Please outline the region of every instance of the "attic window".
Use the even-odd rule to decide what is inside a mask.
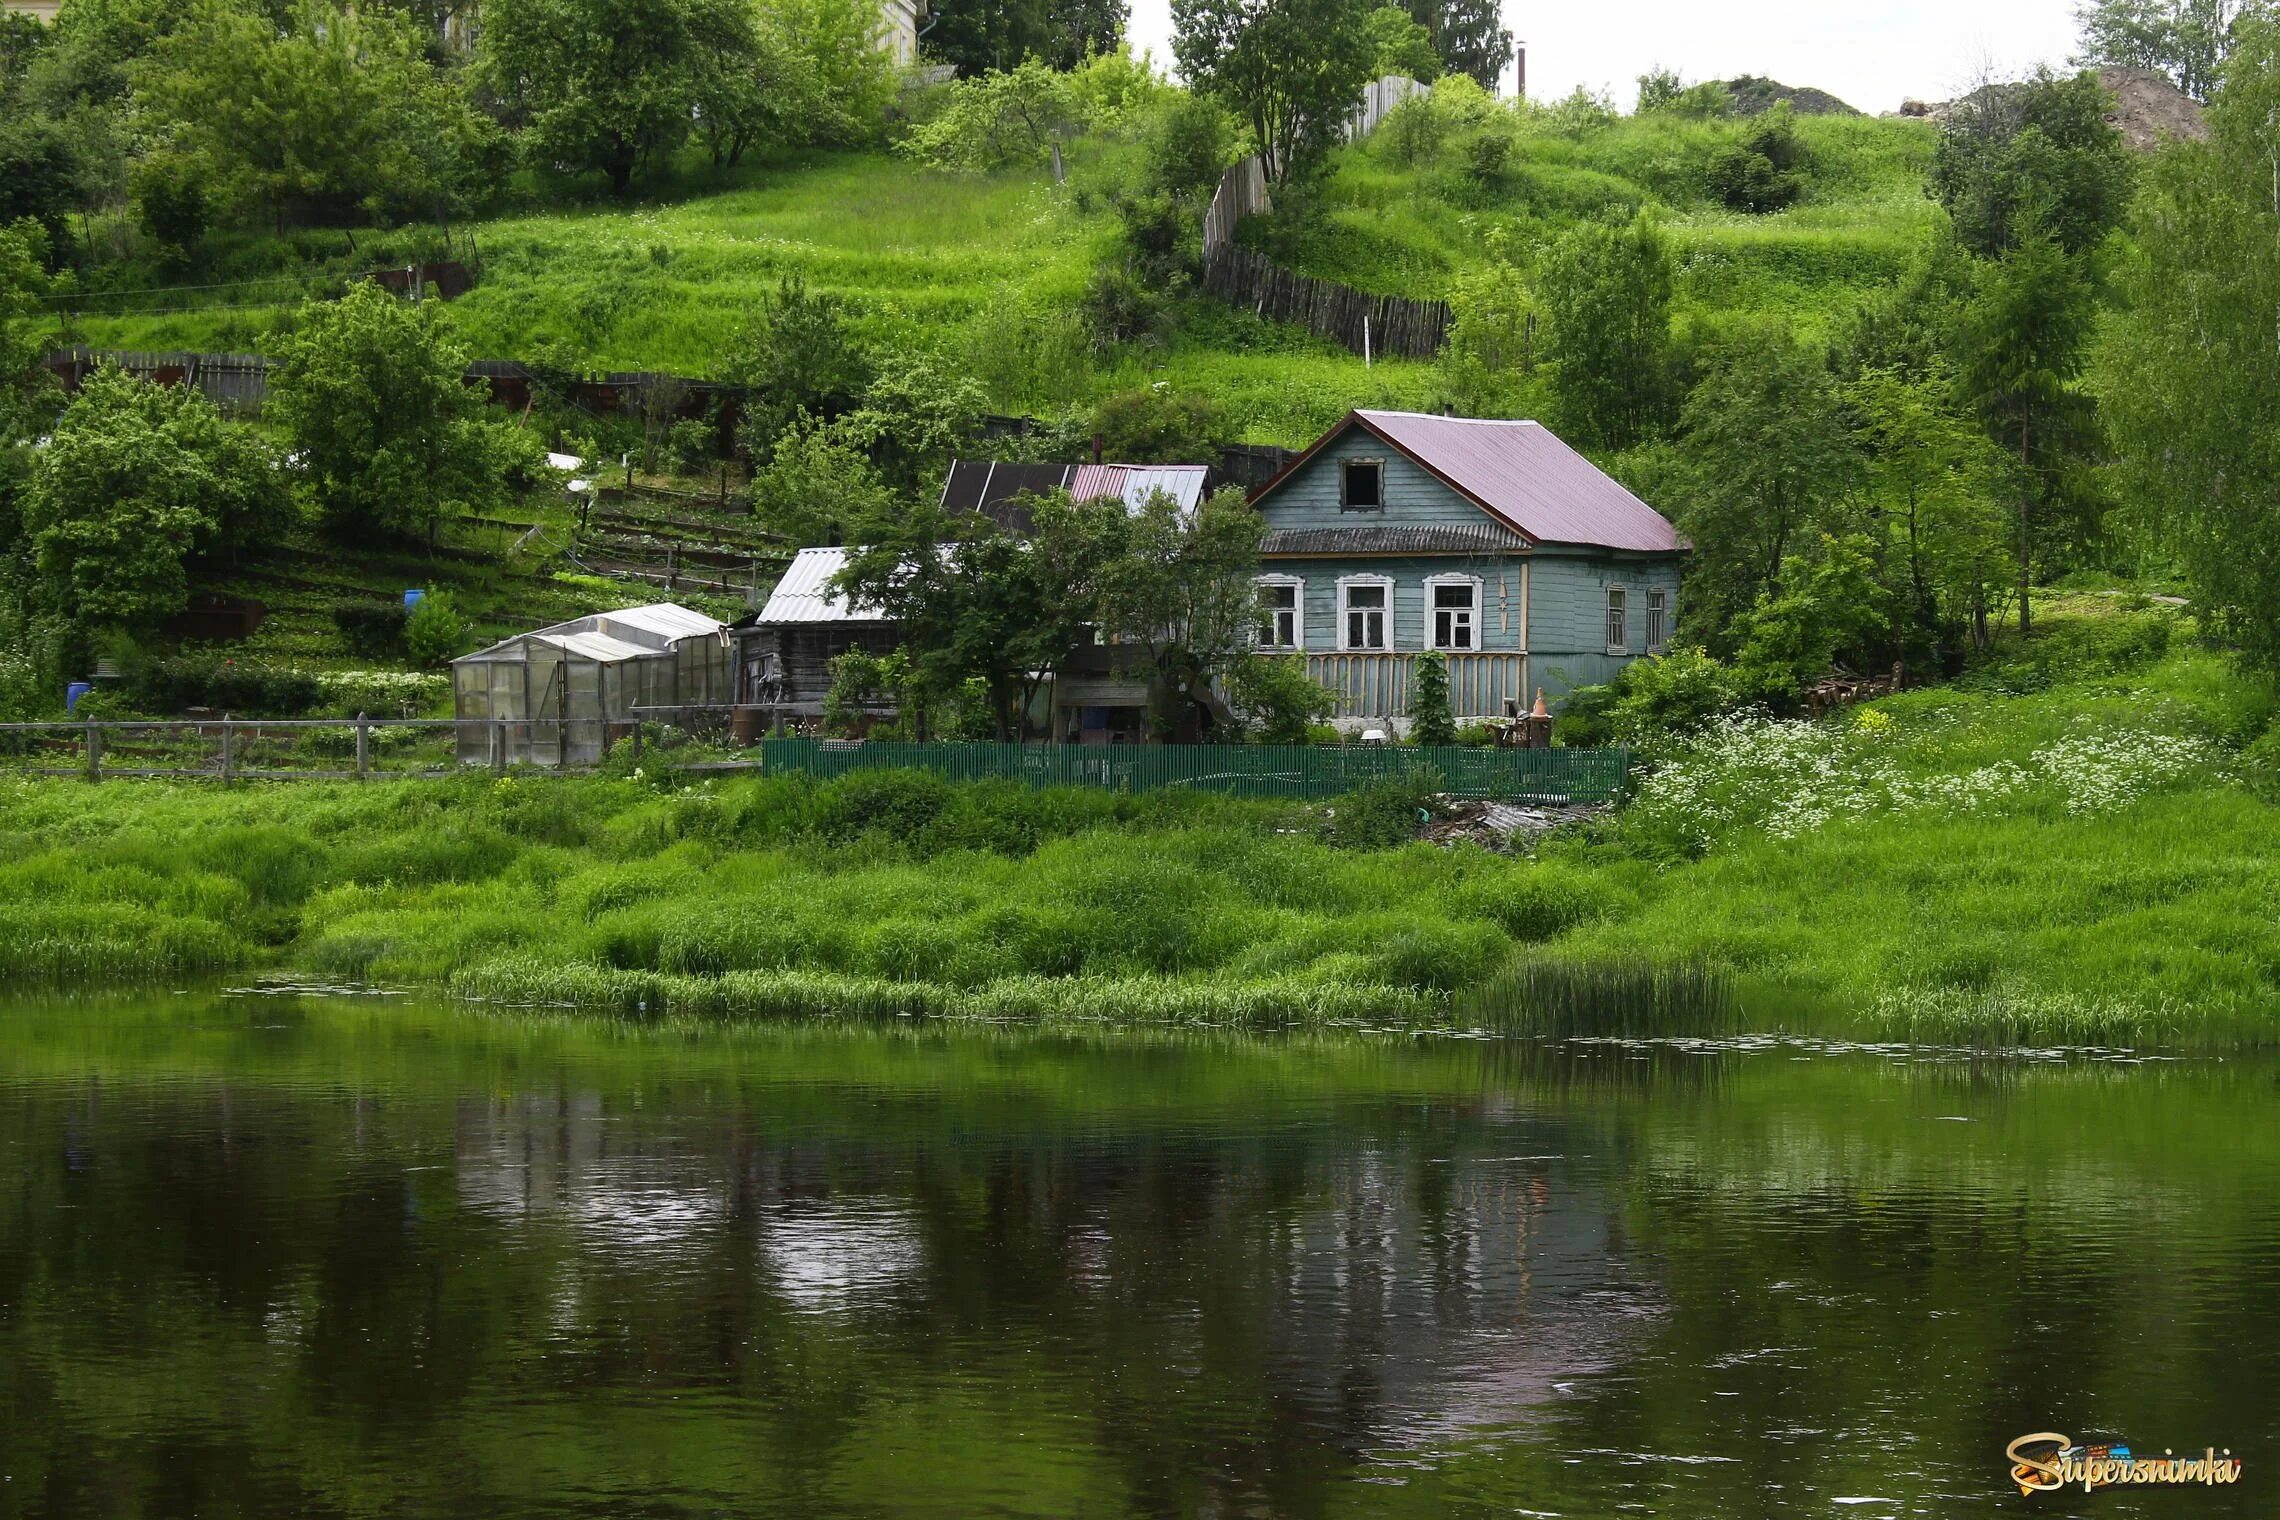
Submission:
[[[1383,481],[1384,461],[1377,459],[1355,459],[1343,461],[1341,473],[1341,507],[1348,511],[1384,511]]]

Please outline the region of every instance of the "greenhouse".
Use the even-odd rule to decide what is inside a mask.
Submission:
[[[675,709],[724,707],[733,700],[731,654],[726,626],[687,607],[666,603],[592,615],[516,636],[453,662],[459,760],[471,764],[584,765],[598,763],[613,741],[629,733],[636,721],[669,717]]]

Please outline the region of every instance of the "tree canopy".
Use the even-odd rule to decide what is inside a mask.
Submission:
[[[2045,69],[2023,82],[1986,84],[1955,104],[1944,123],[1931,175],[1931,192],[1950,213],[1959,240],[1979,257],[1998,257],[2040,233],[2049,235],[2068,254],[2080,255],[2098,246],[2119,224],[2128,202],[2133,167],[2120,131],[2105,119],[2112,100],[2093,74],[2057,75]]]
[[[2215,90],[2244,23],[2274,14],[2269,0],[2090,0],[2077,8],[2076,17],[2081,29],[2081,50],[2077,61],[2088,66],[2113,65],[2144,68],[2165,74],[2187,95],[2206,101]]]
[[[2280,152],[2280,25],[2261,19],[2243,27],[2212,116],[2213,142],[2171,149],[2152,165],[2137,213],[2137,236],[2117,280],[2122,299],[2101,362],[2098,390],[2139,526],[2149,539],[2176,554],[2193,586],[2201,618],[2265,670],[2280,666],[2280,422],[2280,199],[2273,190]]]
[[[403,303],[376,285],[362,283],[337,302],[311,304],[278,351],[281,367],[272,382],[265,415],[287,436],[325,527],[336,534],[376,534],[433,541],[445,518],[487,512],[503,499],[511,449],[504,425],[486,421],[483,397],[463,383],[467,355],[446,337],[439,305]]]
[[[1375,65],[1367,0],[1173,0],[1174,54],[1191,86],[1225,100],[1249,126],[1269,178],[1280,182],[1310,164],[1336,142],[1342,125],[1357,103]]]
[[[1538,284],[1548,328],[1548,356],[1554,365],[1553,390],[1561,423],[1579,446],[1621,450],[1647,439],[1667,421],[1672,401],[1670,365],[1671,309],[1675,276],[1666,241],[1654,221],[1643,213],[1625,228],[1586,223],[1564,237],[1547,258]]]
[[[189,588],[186,562],[196,555],[268,541],[283,531],[291,508],[277,460],[252,430],[226,422],[195,390],[146,384],[108,367],[91,376],[58,419],[24,493],[23,530],[39,576],[39,593],[51,609],[82,625],[144,631],[186,606]]]

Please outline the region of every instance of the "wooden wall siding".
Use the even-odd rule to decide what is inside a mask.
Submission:
[[[1340,694],[1339,718],[1407,718],[1414,684],[1414,654],[1331,654],[1308,656],[1309,677]],[[1517,654],[1448,655],[1452,709],[1460,720],[1501,716],[1507,701],[1532,701],[1528,657]]]
[[[1562,660],[1571,655],[1606,658],[1607,594],[1610,585],[1627,587],[1631,654],[1646,653],[1647,592],[1659,588],[1667,594],[1666,641],[1675,629],[1679,589],[1679,566],[1672,560],[1622,560],[1538,551],[1531,557],[1531,650],[1549,659]]]
[[[1524,652],[1522,600],[1523,556],[1502,558],[1361,558],[1330,560],[1275,560],[1262,563],[1261,574],[1294,577],[1304,581],[1302,646],[1311,654],[1336,653],[1342,638],[1338,618],[1338,581],[1350,575],[1386,576],[1394,582],[1390,652],[1414,652],[1424,649],[1428,632],[1426,578],[1442,574],[1468,574],[1482,579],[1479,649],[1483,652]]]
[[[1535,689],[1541,688],[1555,706],[1570,693],[1580,688],[1607,684],[1633,659],[1611,657],[1599,652],[1585,653],[1545,654],[1530,658],[1531,702]]]
[[[1425,524],[1477,524],[1496,520],[1408,458],[1357,426],[1326,447],[1261,504],[1260,511],[1271,529],[1292,529]],[[1341,467],[1344,460],[1384,459],[1383,496],[1386,504],[1383,512],[1355,512],[1341,508]]]

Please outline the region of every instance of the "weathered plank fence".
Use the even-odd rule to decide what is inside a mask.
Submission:
[[[1204,288],[1212,295],[1276,320],[1302,326],[1367,358],[1383,355],[1420,359],[1433,359],[1445,344],[1452,317],[1447,302],[1370,295],[1348,286],[1295,272],[1236,242],[1237,230],[1244,217],[1271,214],[1272,204],[1261,159],[1253,155],[1225,172],[1205,217],[1203,235]],[[1372,95],[1356,112],[1359,121],[1379,99],[1377,88],[1403,76],[1391,76],[1372,87]],[[1391,105],[1379,103],[1378,116]]]
[[[1247,306],[1263,316],[1304,327],[1367,358],[1387,356],[1430,360],[1444,347],[1452,317],[1447,303],[1370,295],[1339,283],[1299,274],[1246,247],[1230,246],[1205,256],[1204,287],[1210,293],[1237,306]]]

